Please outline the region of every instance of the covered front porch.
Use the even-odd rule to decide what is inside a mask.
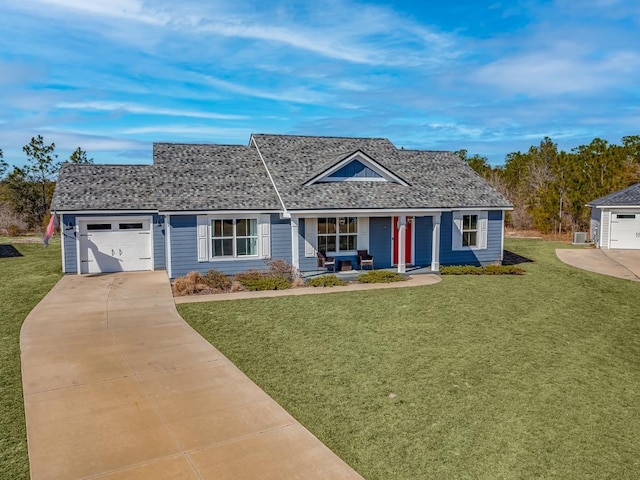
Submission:
[[[317,212],[302,214],[290,213],[292,262],[295,267],[306,276],[311,276],[324,273],[318,260],[318,252],[336,260],[336,272],[342,275],[350,275],[338,269],[338,262],[351,263],[351,268],[359,274],[358,253],[364,251],[373,256],[373,269],[388,269],[400,273],[425,269],[430,273],[438,272],[440,267],[440,232],[442,211],[425,211],[371,212],[366,215],[361,212],[346,211],[344,212]]]

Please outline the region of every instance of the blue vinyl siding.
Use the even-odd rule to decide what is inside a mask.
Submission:
[[[369,221],[369,252],[374,258],[374,268],[390,268],[392,263],[392,247],[391,238],[392,222],[391,217],[371,217]]]
[[[151,227],[153,231],[154,266],[154,270],[163,270],[166,268],[165,239],[165,233],[164,216],[156,214],[154,214],[152,218],[152,223]]]
[[[441,265],[454,265],[458,264],[477,265],[483,265],[490,264],[501,261],[502,255],[501,246],[502,248],[502,225],[503,211],[488,211],[487,249],[478,250],[464,250],[456,251],[452,250],[453,216],[451,212],[443,213],[441,219],[441,232],[440,261]]]
[[[171,232],[170,236],[171,242],[172,277],[185,276],[188,272],[195,271],[205,274],[208,270],[215,269],[229,275],[234,275],[252,269],[266,270],[269,259],[227,260],[198,262],[197,255],[197,215],[176,216],[170,216]],[[290,224],[288,219],[280,219],[278,214],[272,214],[270,218],[271,222],[271,259],[282,259],[291,262],[291,243]]]
[[[361,162],[357,160],[353,160],[329,176],[328,178],[382,178],[382,176],[370,168],[365,165]]]
[[[281,218],[279,214],[271,214],[270,218],[271,224],[271,255],[272,259],[282,259],[291,262],[291,254],[292,250],[291,245],[291,237],[290,220]]]
[[[432,257],[432,216],[426,217],[415,217],[414,222],[415,234],[414,239],[415,243],[414,250],[415,251],[414,262],[415,266],[430,266]]]
[[[317,259],[315,256],[311,257],[305,257],[305,221],[300,220],[299,225],[298,249],[299,253],[299,268],[300,272],[315,271],[320,269],[317,265]]]
[[[76,225],[76,215],[66,214],[61,215],[60,227],[64,242],[63,246],[64,248],[64,257],[65,261],[64,270],[65,273],[77,273],[78,269],[77,264],[78,260],[77,255],[77,246],[76,242],[77,238]]]

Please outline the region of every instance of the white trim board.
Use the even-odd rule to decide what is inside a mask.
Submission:
[[[380,175],[382,179],[363,178],[359,180],[349,178],[342,181],[387,181],[399,184],[403,186],[410,186],[410,184],[377,162],[360,150],[358,150],[344,158],[311,179],[305,182],[304,186],[309,186],[316,183],[341,181],[339,178],[329,180],[328,177],[346,165],[356,160]]]

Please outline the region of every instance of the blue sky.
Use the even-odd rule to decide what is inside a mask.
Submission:
[[[480,0],[356,2],[346,0],[310,1],[120,0],[21,0],[0,5],[0,146],[8,163],[24,163],[22,148],[36,133],[55,144],[61,160],[79,145],[98,163],[150,163],[153,141],[247,144],[251,133],[264,133],[388,137],[399,147],[444,150],[464,149],[487,156],[493,164],[501,164],[508,152],[525,150],[548,135],[565,150],[599,137],[618,144],[622,136],[640,134],[640,3],[635,0],[520,0],[484,2]]]

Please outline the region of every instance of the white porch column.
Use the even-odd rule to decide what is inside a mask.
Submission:
[[[440,261],[439,263],[440,241],[440,233],[441,213],[433,214],[432,221],[432,254],[431,271],[439,271]]]
[[[291,262],[295,269],[299,269],[299,217],[293,215],[290,220],[291,230],[291,249],[292,247],[291,256]]]
[[[406,251],[405,253],[406,245],[406,223],[407,219],[406,215],[400,215],[398,222],[398,262],[397,269],[398,273],[406,273]]]
[[[165,255],[166,267],[167,275],[170,279],[173,278],[172,273],[172,255],[171,230],[170,215],[166,214],[165,217]]]

